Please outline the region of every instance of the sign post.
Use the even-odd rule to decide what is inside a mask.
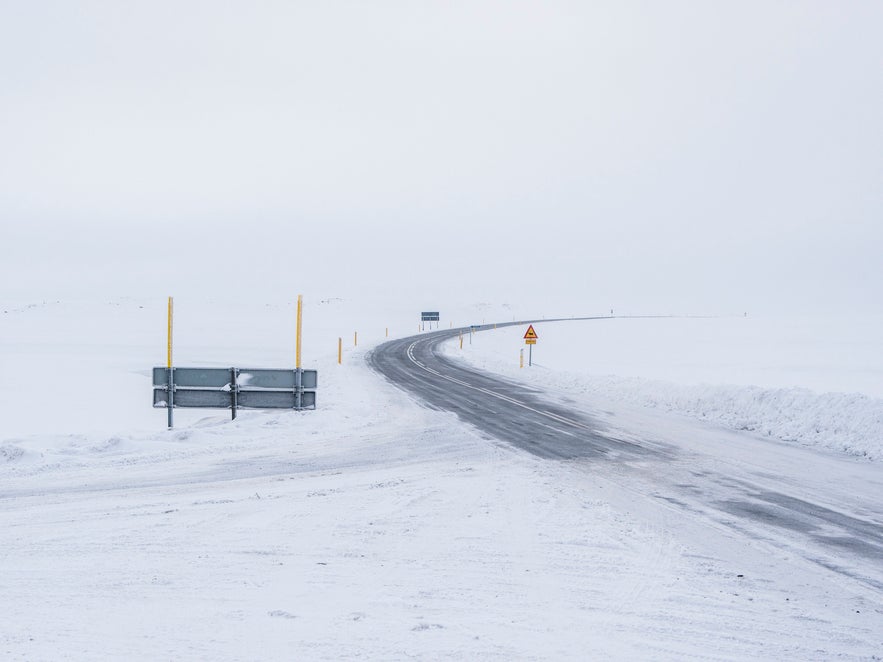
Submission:
[[[524,335],[525,344],[529,346],[529,360],[528,365],[532,367],[532,348],[537,342],[538,336],[531,323]]]
[[[175,408],[214,408],[229,409],[234,420],[240,409],[290,409],[299,410],[316,409],[317,370],[303,370],[301,358],[302,324],[302,296],[298,295],[297,311],[296,367],[291,369],[191,368],[173,367],[173,297],[168,297],[167,322],[167,356],[166,367],[153,367],[153,407],[167,409],[169,430],[173,428],[173,412]],[[338,359],[340,363],[340,340]]]
[[[421,314],[421,330],[425,330],[425,324],[422,323],[429,321],[430,322],[430,331],[432,328],[431,322],[436,321],[434,322],[438,323],[440,319],[440,313],[437,311],[422,311]],[[436,328],[438,328],[438,324],[436,324]]]

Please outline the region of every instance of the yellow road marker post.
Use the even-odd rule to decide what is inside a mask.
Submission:
[[[168,299],[167,328],[167,368],[171,369],[173,361],[173,297],[169,296]]]
[[[302,317],[303,299],[302,295],[298,295],[297,303],[296,324],[296,371],[295,376],[296,396],[296,408],[301,409],[303,401],[303,381],[302,358]]]
[[[168,301],[167,324],[167,358],[168,380],[168,401],[167,420],[169,429],[173,428],[174,387],[173,370],[173,312],[174,308],[173,301],[173,297],[169,296]]]
[[[296,367],[299,371],[302,367],[301,359],[302,325],[302,295],[298,295],[297,303],[296,322]]]

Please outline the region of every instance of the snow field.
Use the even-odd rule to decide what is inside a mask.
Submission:
[[[215,418],[191,429],[156,435],[151,451],[138,438],[90,447],[63,464],[47,467],[33,462],[4,477],[4,603],[10,607],[1,647],[10,659],[84,659],[177,657],[231,659],[464,657],[489,659],[684,658],[728,659],[769,654],[769,659],[810,659],[840,650],[868,651],[873,637],[853,608],[863,603],[831,593],[831,605],[820,610],[813,597],[817,588],[771,582],[779,564],[750,554],[736,567],[673,539],[660,518],[634,517],[607,501],[612,486],[574,468],[534,460],[459,428],[449,415],[427,411],[404,401],[356,365],[347,376],[347,390],[378,389],[382,394],[362,403],[345,390],[346,405],[306,414],[247,414],[233,423]],[[371,411],[382,402],[386,421]],[[825,619],[825,634],[817,633],[817,618]]]
[[[5,418],[17,432],[0,436],[1,621],[0,656],[10,660],[189,659],[566,659],[863,659],[880,652],[883,611],[878,595],[824,573],[789,555],[700,522],[679,523],[680,514],[620,486],[602,466],[540,461],[476,434],[452,415],[425,409],[366,369],[363,353],[384,334],[379,318],[336,366],[336,336],[369,314],[342,303],[307,309],[314,326],[305,340],[305,367],[319,368],[319,409],[311,412],[244,412],[232,423],[224,411],[176,411],[177,429],[165,431],[165,411],[150,409],[149,367],[164,359],[163,300],[152,306],[160,328],[145,329],[141,304],[60,304],[5,327],[3,359],[53,368],[59,357],[95,373],[83,381],[106,387],[101,421],[74,418],[85,402],[76,390],[56,402],[33,398],[26,379],[4,393]],[[245,367],[283,367],[291,351],[271,328],[289,318],[289,305],[232,307],[214,321],[208,305],[194,324],[177,301],[180,364],[240,363]],[[91,316],[96,325],[72,323]]]

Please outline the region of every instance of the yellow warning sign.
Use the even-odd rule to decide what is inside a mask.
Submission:
[[[528,340],[533,340],[535,341],[539,338],[531,323],[528,328],[523,338],[527,341]],[[535,343],[528,343],[530,344],[536,344]]]
[[[533,345],[537,344],[537,339],[535,338],[529,338],[525,339],[525,344],[529,345]]]

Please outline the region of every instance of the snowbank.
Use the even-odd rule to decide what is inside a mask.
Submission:
[[[554,380],[557,387],[594,396],[600,395],[643,406],[657,408],[709,421],[737,430],[743,430],[789,442],[831,449],[875,460],[883,459],[883,401],[858,393],[816,393],[806,388],[789,388],[767,389],[755,386],[711,385],[682,385],[653,380],[604,376],[570,379],[564,377]]]

